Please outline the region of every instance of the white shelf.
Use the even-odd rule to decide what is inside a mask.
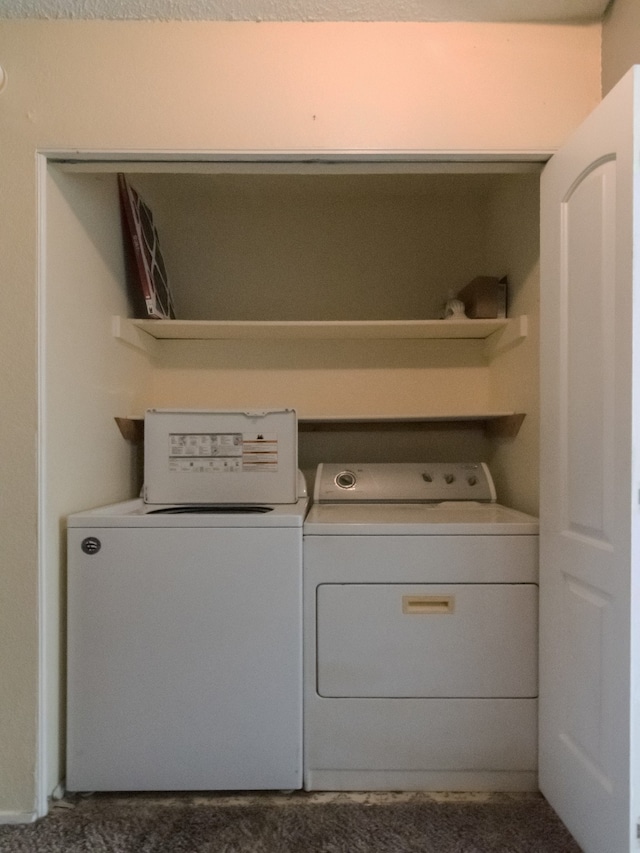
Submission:
[[[387,417],[352,417],[348,416],[336,417],[305,417],[301,414],[298,419],[299,430],[307,432],[314,431],[353,431],[371,429],[381,430],[414,429],[424,429],[426,425],[434,424],[453,425],[464,423],[481,423],[488,435],[508,438],[517,436],[525,417],[525,413],[507,412],[485,412],[479,412],[431,414]]]
[[[428,424],[440,423],[453,425],[465,422],[482,423],[488,434],[508,438],[516,436],[521,426],[526,414],[513,412],[476,412],[476,413],[420,415],[389,417],[364,417],[352,416],[336,417],[330,416],[298,417],[298,427],[300,431],[335,431],[377,429],[404,429],[409,428],[422,429]],[[144,435],[144,419],[141,415],[140,416],[116,417],[115,420],[124,438],[135,443],[142,442]]]
[[[526,336],[526,316],[509,319],[451,320],[300,321],[214,321],[133,319],[115,317],[114,322],[114,335],[134,345],[144,347],[145,338],[163,340],[300,339],[304,340],[323,339],[441,339],[487,339],[496,333],[512,330],[511,338],[519,339]]]
[[[409,339],[483,339],[506,326],[508,321],[502,320],[474,320],[454,321],[432,320],[348,321],[191,321],[169,320],[132,320],[133,324],[155,338],[164,340],[243,339],[355,339],[363,338],[382,339]]]

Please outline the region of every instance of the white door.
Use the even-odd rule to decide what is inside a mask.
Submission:
[[[640,404],[640,323],[638,291],[640,285],[639,68],[632,69],[545,168],[542,179],[541,329],[542,377],[541,447],[540,704],[540,788],[587,853],[623,853],[638,849],[638,698],[640,618],[639,592]]]

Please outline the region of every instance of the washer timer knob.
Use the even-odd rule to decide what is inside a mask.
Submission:
[[[338,487],[342,489],[351,489],[355,487],[356,483],[356,475],[352,471],[346,470],[336,475],[335,482]]]
[[[81,543],[81,548],[84,553],[90,555],[96,554],[101,548],[101,541],[96,537],[91,536],[85,538]]]

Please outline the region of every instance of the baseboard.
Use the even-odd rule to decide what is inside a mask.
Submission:
[[[36,820],[37,816],[36,812],[24,812],[0,811],[0,825],[5,824],[23,824],[32,823]]]
[[[497,792],[533,792],[538,790],[536,771],[449,771],[409,770],[393,771],[360,769],[356,770],[339,770],[306,768],[305,772],[304,789],[308,791],[450,791],[465,792],[474,791]]]

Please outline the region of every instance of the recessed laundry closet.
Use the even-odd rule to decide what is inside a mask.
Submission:
[[[425,504],[455,499],[445,483],[466,482],[456,499],[494,501],[537,515],[539,162],[319,158],[316,161],[50,162],[47,182],[48,299],[54,319],[77,281],[83,324],[50,341],[48,390],[61,403],[74,374],[74,423],[83,426],[72,452],[76,460],[91,452],[90,424],[99,418],[111,425],[101,462],[109,457],[115,498],[135,498],[142,487],[141,464],[144,450],[145,500],[150,500],[150,412],[242,411],[258,431],[251,440],[269,438],[282,461],[294,449],[310,493],[319,463],[445,465],[437,475],[413,469],[424,492],[407,499]],[[300,787],[302,752],[302,637],[307,648],[315,635],[315,600],[326,568],[307,561],[300,503],[279,560],[271,531],[278,513],[227,525],[219,516],[135,521],[141,510],[130,504],[69,518],[68,574],[68,780],[72,787],[103,789]],[[537,521],[530,516],[448,515],[438,537],[421,536],[418,550],[425,555],[412,569],[403,537],[372,577],[374,586],[387,578],[389,616],[378,616],[377,628],[361,615],[351,629],[362,636],[392,628],[397,583],[405,600],[443,595],[460,603],[455,618],[437,611],[406,610],[400,622],[398,665],[409,667],[399,694],[390,682],[363,739],[392,741],[389,721],[399,712],[413,714],[410,735],[398,739],[395,749],[355,754],[337,774],[325,768],[332,724],[324,722],[325,686],[318,685],[319,709],[312,718],[315,662],[305,664],[305,729],[314,732],[304,784],[312,787],[461,786],[536,789]],[[123,245],[117,174],[123,174],[151,211],[174,300],[175,319],[146,319],[134,313],[131,275]],[[246,763],[246,747],[209,774],[203,752],[199,771],[174,774],[181,755],[198,753],[199,736],[210,707],[212,758],[219,742],[251,745],[253,755],[279,739],[283,744],[282,721],[288,720],[290,770],[261,759],[259,772],[230,769]],[[192,582],[201,606],[210,581],[238,618],[224,630],[224,605],[218,616],[187,619],[189,634],[167,647],[161,640],[185,612],[173,607],[160,612],[140,591],[182,577],[171,600],[182,600]],[[448,317],[445,309],[469,283],[486,276],[505,290],[501,311]],[[512,676],[474,680],[460,644],[483,638],[478,660],[494,657],[502,643],[513,644]],[[216,427],[169,431],[174,446],[184,440],[213,456],[202,464],[222,471],[216,456],[235,443]],[[291,625],[270,657],[268,621],[259,630],[260,603],[270,600],[270,578],[284,591],[289,602],[276,621]],[[209,553],[229,553],[228,565],[252,565],[251,549],[264,541],[264,564],[249,571],[246,594]],[[285,407],[297,415],[295,439],[264,432],[260,412]],[[408,688],[416,661],[432,646],[443,666],[451,668],[453,681],[427,674],[423,684]],[[241,687],[261,653],[263,674],[273,669],[272,698],[265,682],[257,705]],[[361,681],[354,670],[328,708],[335,722]],[[184,474],[193,464],[172,459],[184,504],[195,503]],[[469,534],[483,550],[487,569],[478,574],[469,559]],[[216,501],[247,503],[237,475],[221,475],[235,493]],[[172,540],[184,542],[182,573],[158,555],[173,553]],[[50,484],[70,465],[61,442]],[[355,746],[359,728],[345,716],[343,737]],[[261,717],[242,730],[233,721],[261,708]],[[149,755],[142,746],[149,724],[159,740]],[[175,739],[175,722],[188,694],[182,737]],[[131,565],[115,588],[100,581]],[[326,646],[319,647],[318,672],[327,673]],[[119,677],[103,656],[127,662]],[[315,570],[319,585],[304,586],[302,575]],[[290,701],[277,688],[276,659]],[[154,442],[154,456],[166,454],[163,436]],[[373,500],[407,500],[381,490]],[[262,487],[262,503],[283,502]],[[144,724],[131,708],[148,706]],[[233,683],[223,700],[216,683]],[[434,516],[425,515],[419,532],[429,529]],[[263,588],[249,582],[252,570],[262,579]],[[145,443],[137,440],[145,411]]]

